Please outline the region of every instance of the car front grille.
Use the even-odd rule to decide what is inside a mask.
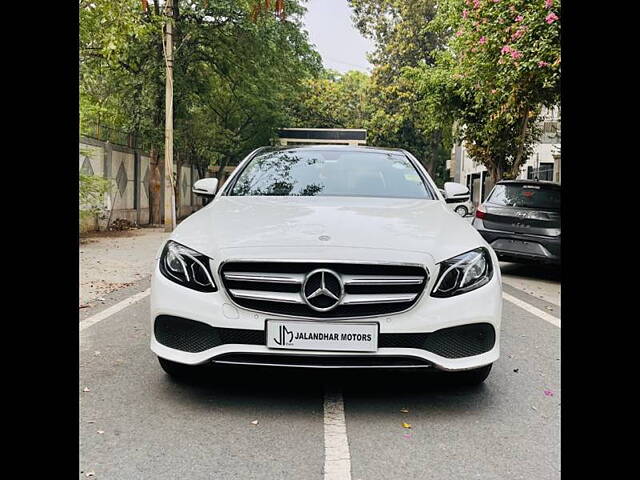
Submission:
[[[495,344],[495,329],[490,323],[478,323],[441,329],[431,333],[380,334],[379,348],[413,348],[426,350],[446,358],[462,358],[481,354],[490,351]]]
[[[235,303],[242,307],[266,313],[307,318],[339,318],[362,317],[391,314],[406,310],[416,303],[429,279],[428,273],[424,267],[415,265],[405,265],[309,262],[272,262],[233,261],[224,263],[220,271],[222,281],[228,293]],[[319,269],[326,269],[338,275],[344,287],[344,295],[340,303],[329,311],[316,311],[307,304],[303,296],[303,286],[308,275]]]
[[[496,337],[493,325],[486,323],[478,323],[442,329],[431,333],[410,333],[380,334],[378,348],[409,348],[425,350],[446,358],[462,358],[486,353],[494,347]],[[213,327],[204,323],[183,318],[166,315],[159,315],[154,321],[154,335],[159,343],[168,347],[190,353],[198,353],[225,344],[265,345],[265,330],[234,329]]]
[[[197,353],[225,344],[240,344],[265,345],[265,332],[260,330],[252,330],[219,328],[213,327],[204,323],[183,318],[166,315],[160,315],[154,321],[154,335],[159,343],[168,347],[191,353]]]
[[[418,357],[360,355],[356,356],[329,355],[313,355],[297,354],[293,355],[279,354],[241,354],[234,353],[220,355],[214,359],[214,363],[282,367],[329,368],[432,368],[432,363]]]

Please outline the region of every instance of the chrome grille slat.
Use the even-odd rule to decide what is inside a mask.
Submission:
[[[230,289],[230,293],[235,297],[251,300],[259,300],[283,303],[302,304],[305,303],[299,293],[281,292],[276,292],[253,290]]]
[[[256,272],[224,272],[224,278],[228,280],[246,281],[253,282],[271,283],[292,284],[302,284],[305,275],[292,273],[290,274],[274,273]]]
[[[342,278],[345,285],[416,285],[420,284],[424,281],[424,277],[416,276],[394,276],[372,275],[342,275]]]
[[[412,302],[418,294],[384,294],[346,294],[342,301],[342,305],[355,305],[374,304],[395,303]]]
[[[276,315],[299,319],[326,319],[369,318],[403,312],[413,307],[423,294],[429,279],[429,272],[423,265],[417,264],[336,261],[270,260],[238,260],[223,261],[218,268],[220,278],[231,301],[239,307],[269,315]],[[331,306],[331,294],[342,300],[328,310],[324,305]],[[319,272],[325,272],[328,276],[321,277]],[[322,291],[323,285],[328,288],[327,292]],[[339,283],[342,291],[338,294]],[[315,300],[319,294],[321,301]]]

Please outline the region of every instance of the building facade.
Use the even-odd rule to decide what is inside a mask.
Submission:
[[[561,183],[561,159],[560,154],[561,144],[560,140],[561,132],[560,112],[558,108],[544,109],[539,119],[543,132],[539,141],[534,146],[533,153],[522,166],[517,178],[545,180]],[[450,159],[447,164],[451,181],[467,185],[471,192],[471,199],[476,207],[485,200],[493,185],[490,179],[489,173],[485,167],[471,158],[463,145],[458,144],[453,146]]]

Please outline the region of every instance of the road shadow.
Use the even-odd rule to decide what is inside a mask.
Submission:
[[[239,405],[259,398],[276,411],[296,401],[321,401],[325,391],[341,391],[346,398],[354,401],[365,400],[381,402],[411,399],[424,405],[437,405],[454,410],[466,408],[472,404],[479,408],[491,404],[492,390],[485,384],[474,386],[459,385],[453,377],[441,372],[422,370],[386,370],[310,369],[263,367],[224,366],[208,366],[197,370],[189,377],[177,379],[165,375],[160,379],[165,385],[164,390],[177,400],[181,399],[186,403],[198,403],[210,405],[213,398],[217,398],[224,404],[230,403]]]
[[[500,270],[503,275],[509,275],[516,278],[546,280],[546,281],[561,282],[561,273],[562,271],[560,266],[549,265],[530,263],[522,263],[500,262]]]

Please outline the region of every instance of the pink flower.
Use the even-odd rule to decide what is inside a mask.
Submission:
[[[553,4],[553,0],[545,0],[545,7],[548,8],[552,8]]]
[[[496,89],[492,89],[491,92],[491,94],[494,94],[498,91]]]
[[[523,20],[523,16],[522,15],[518,15],[515,19],[516,22],[521,22]]]
[[[475,9],[479,8],[480,4],[480,0],[473,0],[473,5]]]
[[[455,35],[457,37],[461,36],[463,32],[460,30],[456,32]]]
[[[501,50],[501,54],[507,54],[511,52],[512,50],[510,46],[508,45],[504,45]]]
[[[464,9],[462,13],[462,17],[466,19],[468,16],[468,10]]]
[[[522,57],[522,53],[514,49],[513,48],[510,52],[511,57],[515,59]]]
[[[485,36],[482,36],[479,40],[479,44],[481,44],[481,45],[486,43],[486,41],[487,41]]]
[[[524,34],[525,30],[525,28],[520,28],[522,29],[519,29],[511,36],[512,40],[515,39],[519,38]]]
[[[550,64],[544,61],[539,61],[538,64],[538,66],[543,67],[549,66]]]
[[[545,21],[549,24],[553,23],[554,21],[559,19],[559,18],[556,14],[552,12],[545,17]]]

